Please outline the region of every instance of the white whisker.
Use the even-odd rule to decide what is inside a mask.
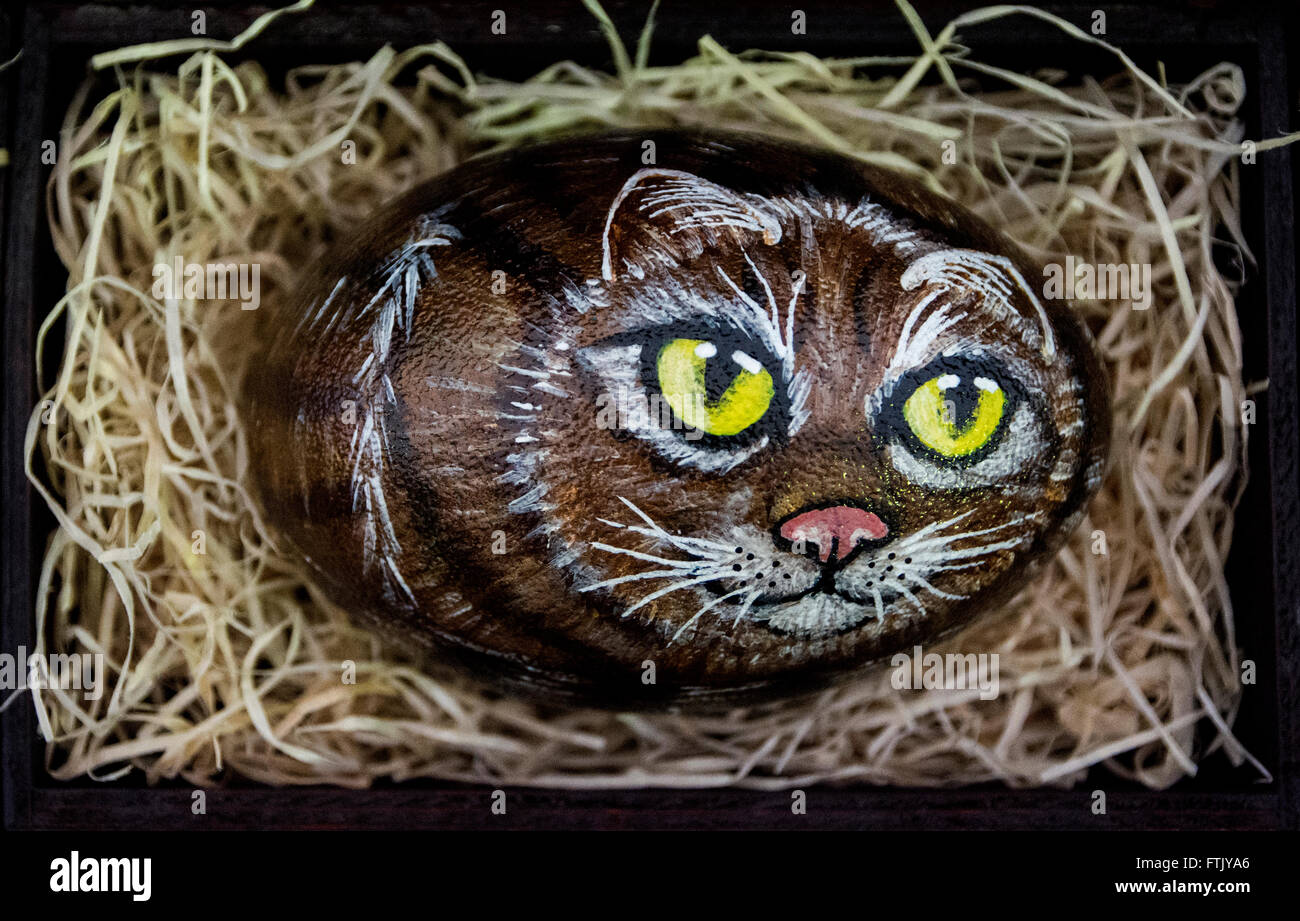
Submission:
[[[755,591],[745,598],[742,604],[739,612],[733,622],[732,629],[734,630],[749,611],[756,599],[762,594],[762,589]]]
[[[652,531],[653,535],[673,544],[700,544],[721,550],[728,550],[728,545],[699,538],[687,538],[670,534],[660,526],[648,515],[625,497],[619,496],[619,500],[625,504],[635,514],[642,519]],[[637,527],[624,525],[623,527],[632,528]]]
[[[688,628],[706,612],[725,600],[744,593],[746,589],[738,589],[718,597],[703,606],[675,632],[673,636],[670,640],[670,644],[676,641],[684,631]]]
[[[721,560],[721,551],[730,550],[730,546],[699,538],[684,537],[677,535],[669,535],[662,531],[635,525],[628,525],[601,519],[597,519],[603,523],[635,533],[669,542],[681,549],[694,553],[700,557],[716,560]],[[712,553],[706,554],[697,553],[692,548],[697,546]]]
[[[899,592],[915,605],[918,611],[923,617],[927,612],[925,605],[904,585],[900,582],[897,586]]]
[[[945,592],[936,588],[928,581],[923,577],[914,573],[909,573],[908,578],[917,583],[924,589],[938,597],[950,600],[962,600],[968,596]]]
[[[678,582],[650,594],[623,611],[621,616],[625,618],[646,604],[669,593],[719,578],[718,573],[710,573],[700,577]]]
[[[986,555],[1004,549],[1009,549],[1018,545],[1023,542],[1023,538],[1001,541],[975,547],[954,549],[943,548],[937,555],[945,561],[971,558]]]
[[[673,560],[599,542],[593,542],[590,547],[606,552],[624,555],[654,563],[685,569],[693,568],[698,565],[698,560]]]
[[[680,578],[683,574],[681,570],[673,569],[669,570],[655,570],[618,577],[608,579],[578,588],[578,592],[586,592],[635,581],[659,578]]]
[[[876,588],[872,587],[870,590],[876,611],[877,619],[883,620],[884,616],[884,609],[883,600],[879,592]]]
[[[767,279],[754,263],[746,250],[742,249],[741,252],[743,257],[752,269],[764,290],[770,310],[770,322],[778,343],[781,347],[781,351],[783,359],[785,349],[788,344],[781,341],[781,327],[779,310],[774,293]]]

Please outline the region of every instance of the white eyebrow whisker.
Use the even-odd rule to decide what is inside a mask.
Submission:
[[[742,301],[752,309],[760,314],[765,316],[765,312],[762,307],[749,296],[750,295],[737,285],[724,270],[721,265],[715,265],[715,269],[717,273],[733,290]]]
[[[770,352],[780,360],[787,378],[793,371],[793,353],[783,340],[779,323],[779,312],[768,281],[755,269],[760,281],[768,295],[771,312],[763,308],[728,275],[721,266],[714,266],[717,273],[753,313],[755,320],[761,327],[762,338],[767,340],[766,345]]]
[[[900,284],[904,290],[911,291],[929,283],[947,291],[975,291],[979,309],[1016,333],[1027,346],[1038,349],[1049,364],[1054,361],[1056,354],[1055,338],[1051,323],[1041,302],[1014,263],[1007,257],[970,249],[943,249],[925,254],[910,264],[901,275]],[[1013,305],[1013,287],[1018,287],[1032,308],[1033,316],[1029,317]],[[899,352],[905,351],[900,344]]]
[[[911,325],[933,304],[938,292],[925,296],[909,315],[887,372],[888,376],[895,377],[907,370],[922,364],[931,348],[946,332],[964,319],[966,314],[962,313],[952,314],[953,304],[943,301],[921,324],[919,328],[912,330]]]
[[[932,291],[923,296],[909,314],[905,321],[899,337],[899,341],[896,350],[898,354],[906,351],[911,340],[915,323],[928,307],[938,297],[939,291]]]
[[[783,330],[781,324],[780,308],[770,283],[743,248],[742,254],[754,272],[765,292],[770,311],[766,311],[729,276],[721,266],[714,266],[718,275],[754,315],[754,319],[762,324],[760,339],[767,339],[767,346],[780,363],[782,377],[789,400],[789,435],[795,434],[807,420],[809,415],[805,405],[811,386],[811,379],[805,371],[796,371],[794,341],[794,320],[798,299],[806,286],[807,274],[801,271],[794,283]]]
[[[793,332],[795,309],[798,298],[802,292],[808,275],[801,271],[793,289],[787,312],[785,339],[789,351],[793,356]]]
[[[789,345],[781,340],[781,330],[779,310],[772,287],[764,275],[755,264],[746,249],[741,248],[741,254],[751,268],[765,292],[771,313],[770,320],[772,328],[776,334],[777,341],[783,350]]]

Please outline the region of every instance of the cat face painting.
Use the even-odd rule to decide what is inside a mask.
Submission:
[[[410,193],[322,261],[297,299],[274,311],[247,390],[254,479],[267,520],[335,602],[447,657],[529,687],[621,705],[703,696],[727,699],[804,688],[947,635],[1009,598],[1077,524],[1106,464],[1110,419],[1105,384],[1086,332],[1065,304],[1040,297],[1041,274],[996,233],[947,201],[896,176],[835,155],[743,136],[665,132],[556,142],[468,163]]]

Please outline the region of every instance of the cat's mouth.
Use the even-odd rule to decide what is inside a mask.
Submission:
[[[837,575],[842,574],[846,567],[838,566],[825,568],[812,584],[801,588],[784,591],[778,590],[765,592],[749,602],[750,606],[756,608],[768,606],[790,604],[813,596],[827,595],[874,610],[878,606],[888,608],[901,596],[901,591],[884,584],[875,589],[875,594],[868,593],[865,597],[858,592],[837,583]],[[739,606],[745,603],[745,599],[736,595],[726,584],[725,579],[707,583],[703,586],[713,594],[725,597],[725,603],[732,606]]]
[[[769,593],[754,599],[748,608],[748,617],[774,634],[793,637],[821,636],[827,637],[845,634],[859,628],[867,621],[885,616],[903,596],[898,589],[884,585],[876,586],[871,597],[860,597],[850,588],[835,585],[835,572],[827,570],[813,585],[798,591]],[[727,603],[736,604],[736,598],[726,598]]]

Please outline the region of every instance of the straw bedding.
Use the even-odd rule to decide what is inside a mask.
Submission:
[[[561,787],[793,787],[813,783],[1074,785],[1094,766],[1159,789],[1177,781],[1215,749],[1267,776],[1230,734],[1241,691],[1231,603],[1223,574],[1250,431],[1241,410],[1260,383],[1243,380],[1234,293],[1251,259],[1237,228],[1243,75],[1225,62],[1179,86],[1142,74],[1120,54],[1105,81],[1003,71],[979,62],[977,37],[985,20],[1038,12],[973,11],[932,36],[904,2],[921,50],[915,58],[823,60],[805,54],[731,53],[704,36],[694,58],[669,67],[648,64],[650,29],[628,50],[592,2],[612,44],[613,74],[561,62],[521,84],[474,76],[445,45],[380,51],[366,61],[298,68],[274,85],[256,62],[230,63],[226,47],[128,49],[96,59],[97,78],[69,108],[48,190],[48,219],[69,286],[40,329],[39,351],[58,360],[28,429],[29,475],[59,520],[42,563],[37,621],[43,651],[103,653],[109,690],[93,703],[68,690],[33,694],[52,775],[112,779],[137,770],[151,781],[369,784],[379,778],[431,777]],[[277,553],[248,498],[246,440],[237,409],[251,318],[236,302],[154,297],[154,264],[232,262],[260,265],[263,304],[292,289],[310,259],[382,202],[473,153],[573,131],[672,124],[740,128],[817,143],[912,174],[1004,230],[1036,260],[1150,264],[1154,298],[1146,311],[1124,301],[1078,300],[1110,373],[1116,416],[1113,467],[1076,536],[1020,597],[961,637],[961,651],[999,653],[1001,695],[986,701],[973,691],[895,691],[880,673],[806,699],[706,715],[563,709],[501,697],[464,679],[433,679],[407,653],[353,624]],[[1085,43],[1096,38],[1041,14]],[[275,24],[266,16],[238,44]]]

